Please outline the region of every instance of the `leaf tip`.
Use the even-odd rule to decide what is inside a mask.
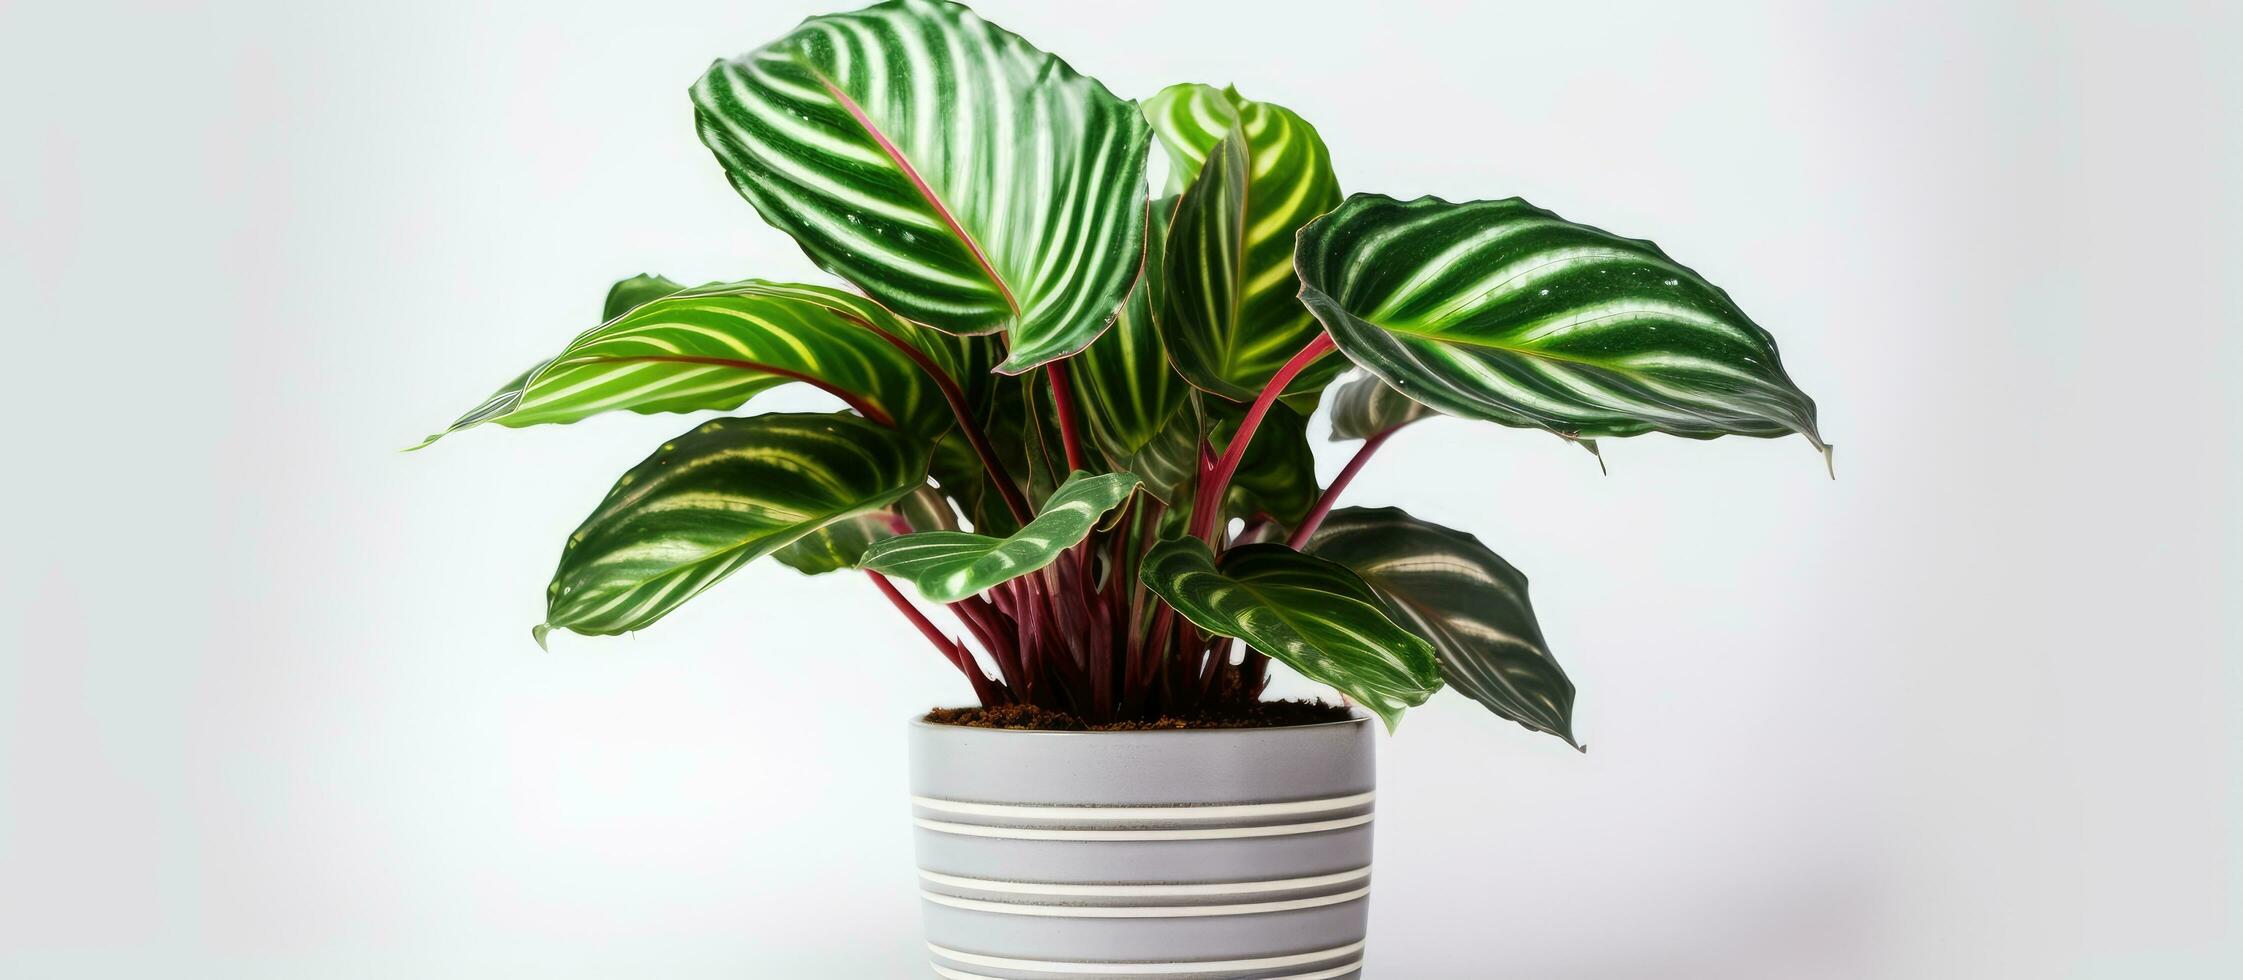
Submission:
[[[550,623],[542,623],[532,627],[531,632],[533,639],[542,651],[550,652],[548,640],[552,627]]]

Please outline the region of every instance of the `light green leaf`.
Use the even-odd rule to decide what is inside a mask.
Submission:
[[[952,603],[1045,567],[1088,536],[1103,515],[1121,502],[1141,481],[1131,473],[1095,474],[1076,472],[1065,481],[1027,525],[1006,538],[956,531],[929,531],[891,537],[874,543],[862,554],[861,567],[911,581],[924,597],[933,602]]]
[[[890,0],[858,11],[810,18],[788,36],[749,54],[715,64],[691,89],[700,133],[742,195],[773,225],[793,236],[811,258],[902,316],[954,333],[1007,332],[1011,354],[1000,370],[1016,374],[1084,348],[1113,320],[1138,274],[1144,235],[1144,166],[1151,135],[1132,103],[960,5],[929,0]]]
[[[1382,717],[1391,730],[1406,708],[1423,703],[1441,684],[1433,649],[1424,640],[1389,619],[1378,596],[1352,572],[1338,564],[1274,544],[1247,545],[1226,551],[1219,568],[1206,545],[1197,539],[1183,538],[1160,543],[1146,556],[1140,576],[1147,586],[1198,627],[1219,635],[1239,638],[1315,681],[1334,687]]]
[[[1166,239],[1164,304],[1157,324],[1175,369],[1196,387],[1234,401],[1251,402],[1286,361],[1320,330],[1296,297],[1300,286],[1292,268],[1294,234],[1302,225],[1340,202],[1340,192],[1325,147],[1313,128],[1290,111],[1202,85],[1180,85],[1162,91],[1145,108],[1178,163],[1194,175],[1183,192]],[[1291,384],[1287,394],[1314,393],[1336,376],[1344,363],[1334,358],[1312,366]],[[1202,154],[1204,161],[1192,166],[1191,155]]]
[[[949,506],[931,487],[923,485],[884,510],[863,514],[827,525],[774,552],[775,559],[800,572],[812,575],[856,568],[864,552],[872,543],[897,536],[896,523],[899,519],[909,528],[926,530],[955,529],[957,525]]]
[[[611,635],[643,628],[751,560],[777,550],[832,523],[885,508],[926,481],[928,454],[925,442],[852,414],[777,414],[713,420],[673,440],[621,477],[602,503],[571,536],[549,589],[547,622],[533,631],[541,643],[549,630],[562,627],[583,634]]]
[[[1155,323],[1161,303],[1163,241],[1175,203],[1173,198],[1152,203],[1145,269],[1113,327],[1071,361],[1092,438],[1116,462],[1142,452],[1157,437],[1189,389],[1169,365]]]
[[[951,427],[954,418],[927,374],[875,331],[918,345],[946,370],[954,357],[947,339],[899,319],[864,299],[829,287],[749,281],[709,285],[639,301],[637,280],[627,280],[610,293],[609,305],[626,311],[576,338],[557,356],[529,370],[423,444],[488,421],[511,427],[570,422],[607,411],[650,413],[734,409],[760,391],[798,379],[853,394],[921,437],[932,438]]]
[[[1570,728],[1575,689],[1549,651],[1529,601],[1526,576],[1470,535],[1418,520],[1395,508],[1345,508],[1332,512],[1308,542],[1306,551],[1352,569],[1382,600],[1392,619],[1431,643],[1445,681],[1499,715],[1532,730],[1552,734],[1579,748]]]
[[[1656,245],[1570,222],[1518,199],[1456,204],[1428,197],[1406,202],[1360,193],[1300,231],[1296,259],[1303,281],[1302,298],[1349,358],[1414,400],[1448,414],[1554,431],[1569,437],[1626,436],[1655,430],[1700,439],[1729,434],[1770,437],[1796,432],[1827,451],[1816,430],[1814,403],[1784,374],[1773,338],[1744,315],[1724,292],[1666,256]]]
[[[617,282],[611,287],[603,306],[602,323],[609,322],[648,302],[682,291],[687,287],[659,275],[642,274]]]

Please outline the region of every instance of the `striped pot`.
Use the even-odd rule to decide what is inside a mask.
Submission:
[[[909,733],[916,850],[932,974],[950,980],[1125,980],[1341,980],[1361,977],[1371,869],[1375,741],[1366,716],[1347,721],[1285,728],[1107,733],[1007,731],[914,722]]]

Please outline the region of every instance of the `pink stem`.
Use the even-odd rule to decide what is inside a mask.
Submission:
[[[1369,437],[1317,499],[1307,515],[1286,542],[1289,547],[1299,551],[1327,517],[1338,497],[1352,481],[1371,456],[1400,427],[1391,427]]]
[[[1088,470],[1081,445],[1071,383],[1067,366],[1062,361],[1053,361],[1046,366],[1052,387],[1065,454],[1071,471]]]
[[[1314,362],[1335,349],[1335,344],[1328,333],[1320,333],[1282,366],[1250,407],[1225,452],[1211,473],[1203,474],[1190,524],[1189,535],[1214,543],[1213,533],[1216,522],[1216,510],[1260,423],[1291,381]]]

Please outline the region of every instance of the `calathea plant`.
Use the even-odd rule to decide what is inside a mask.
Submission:
[[[808,384],[838,398],[845,412],[718,417],[666,442],[625,475],[566,543],[537,633],[616,634],[646,628],[748,562],[768,557],[810,574],[857,569],[965,676],[983,705],[1032,705],[1098,721],[1211,714],[1257,700],[1271,658],[1375,712],[1390,724],[1447,683],[1505,718],[1570,741],[1573,689],[1542,640],[1519,572],[1473,537],[1389,508],[1332,508],[1371,453],[1403,427],[1434,412],[1551,432],[1577,442],[1658,431],[1692,438],[1799,434],[1820,449],[1813,402],[1786,377],[1773,340],[1721,291],[1651,243],[1576,223],[1517,199],[1468,202],[1347,195],[1317,130],[1291,110],[1203,84],[1177,84],[1137,104],[952,2],[893,0],[852,13],[810,18],[786,38],[710,68],[690,89],[700,135],[739,194],[847,287],[746,280],[691,287],[644,275],[614,285],[599,323],[450,426],[564,424],[601,412],[730,412],[775,385]],[[1323,401],[1336,437],[1361,443],[1331,484],[1318,485],[1305,427]],[[954,637],[902,593],[897,578],[958,620]],[[1166,155],[1167,188],[1148,193],[1148,160]]]

